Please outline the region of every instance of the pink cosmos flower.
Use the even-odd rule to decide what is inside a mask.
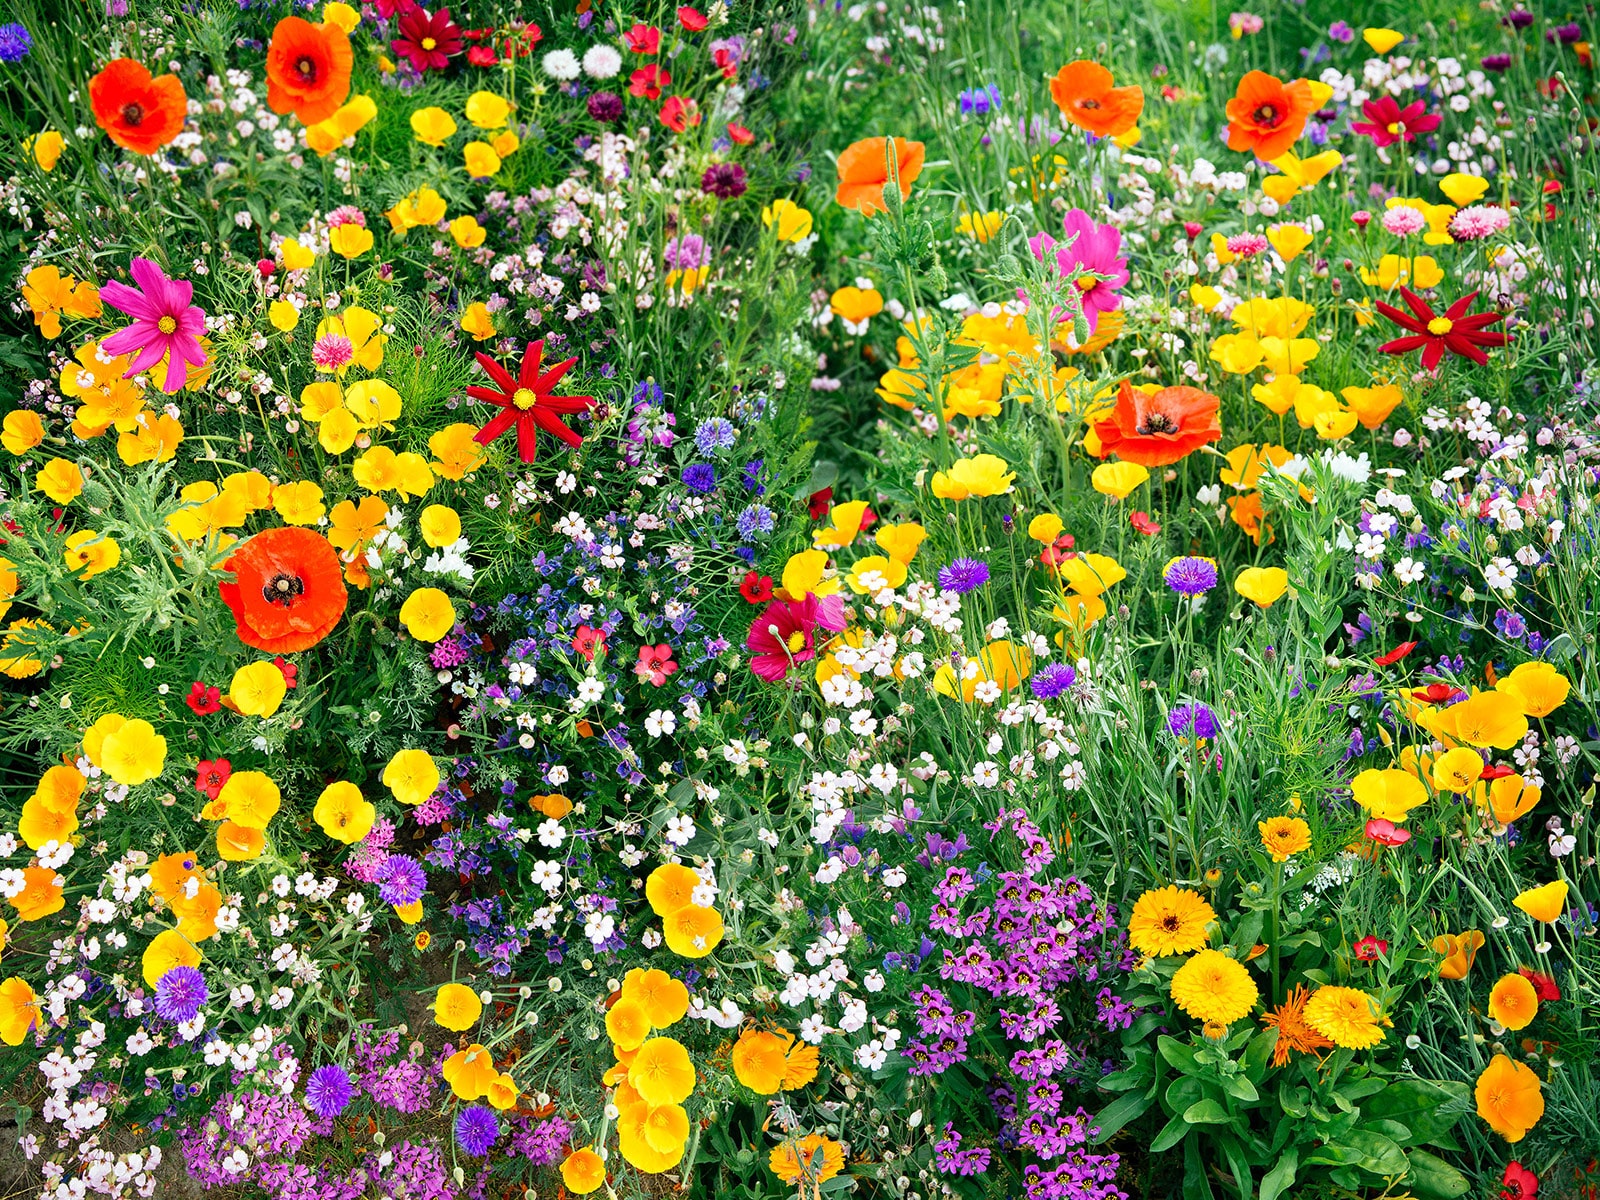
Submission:
[[[791,667],[815,658],[815,629],[820,628],[838,633],[846,627],[842,598],[836,595],[820,598],[809,592],[801,601],[775,601],[753,622],[747,636],[746,647],[752,652],[751,667],[756,675],[767,682],[776,682],[784,679]]]
[[[1413,141],[1417,134],[1431,132],[1439,127],[1443,118],[1437,114],[1425,115],[1426,105],[1423,100],[1417,100],[1402,108],[1392,96],[1384,96],[1364,102],[1362,108],[1368,122],[1352,122],[1350,127],[1353,132],[1371,137],[1376,147],[1383,148],[1402,140]]]
[[[673,650],[669,643],[654,645],[644,645],[639,648],[637,662],[634,667],[634,672],[641,681],[647,681],[658,687],[664,686],[669,676],[677,671],[678,665],[672,658]]]
[[[176,393],[185,384],[189,367],[200,368],[207,362],[207,356],[198,339],[204,332],[205,312],[190,303],[193,287],[189,281],[169,280],[159,266],[149,259],[134,257],[129,269],[139,288],[108,280],[100,289],[103,301],[135,319],[133,324],[107,338],[101,346],[108,355],[119,355],[139,351],[124,376],[128,379],[159,364],[165,356],[168,364],[162,388],[167,393]]]
[[[1030,249],[1041,262],[1053,250],[1060,273],[1065,276],[1077,271],[1091,271],[1109,278],[1103,279],[1081,277],[1077,280],[1084,315],[1091,333],[1096,330],[1099,314],[1119,309],[1121,305],[1120,289],[1130,281],[1126,260],[1120,256],[1121,231],[1113,226],[1097,224],[1084,210],[1074,208],[1065,215],[1063,225],[1065,235],[1074,239],[1070,245],[1060,246],[1047,234],[1042,233],[1029,240]]]

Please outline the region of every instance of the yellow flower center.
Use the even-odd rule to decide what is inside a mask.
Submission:
[[[177,328],[177,322],[175,318],[169,315],[165,315],[158,319],[157,326],[159,331],[164,334],[172,334]]]
[[[803,649],[805,645],[805,636],[802,631],[796,630],[790,634],[787,640],[787,647],[791,653],[797,653]]]
[[[1387,125],[1386,129],[1389,134],[1394,135],[1400,134],[1403,130],[1403,126],[1398,122],[1394,122]]]
[[[1081,276],[1076,279],[1076,285],[1082,292],[1087,292],[1093,289],[1099,281],[1094,278],[1086,276]]]
[[[1443,336],[1449,334],[1453,328],[1453,323],[1450,319],[1443,317],[1435,317],[1428,322],[1427,329],[1430,334],[1437,336]]]
[[[526,411],[534,407],[537,401],[537,394],[528,388],[519,388],[513,393],[512,402],[517,409]]]
[[[421,47],[426,51],[431,52],[436,48],[437,44],[436,40],[431,37],[425,37],[421,43]]]

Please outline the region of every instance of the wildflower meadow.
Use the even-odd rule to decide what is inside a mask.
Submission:
[[[1600,106],[1594,6],[1530,0],[1015,5],[999,0],[12,0],[0,18],[0,1195],[57,1200],[656,1200],[939,1200],[1600,1200],[1600,658]]]

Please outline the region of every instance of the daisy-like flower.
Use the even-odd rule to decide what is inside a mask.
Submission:
[[[1399,291],[1412,312],[1407,312],[1381,301],[1374,301],[1374,307],[1389,320],[1409,331],[1408,335],[1384,343],[1378,350],[1391,354],[1402,354],[1422,348],[1421,364],[1424,370],[1436,369],[1446,352],[1467,358],[1481,366],[1489,361],[1483,347],[1504,347],[1510,340],[1510,334],[1488,331],[1486,327],[1504,320],[1505,313],[1469,313],[1478,292],[1470,293],[1459,299],[1441,314],[1437,314],[1425,301],[1404,286]]]
[[[1368,121],[1351,123],[1351,131],[1371,137],[1376,147],[1382,148],[1400,141],[1412,142],[1418,134],[1431,132],[1439,127],[1443,118],[1437,114],[1426,114],[1426,103],[1421,99],[1402,108],[1392,96],[1386,95],[1364,102],[1361,108]]]
[[[1377,1003],[1366,993],[1358,989],[1330,985],[1319,987],[1305,1007],[1306,1024],[1341,1048],[1366,1049],[1384,1040]]]
[[[484,387],[468,387],[468,395],[499,407],[503,410],[476,433],[474,440],[486,445],[515,426],[519,458],[524,463],[534,463],[537,452],[537,431],[543,429],[574,448],[582,443],[582,436],[563,423],[561,416],[588,410],[595,402],[592,396],[555,396],[551,391],[578,359],[569,358],[541,372],[544,341],[528,343],[517,377],[513,377],[489,356],[481,352],[476,353],[477,362],[498,386],[498,390]]]
[[[1258,824],[1258,830],[1264,846],[1276,863],[1285,862],[1291,855],[1303,852],[1310,848],[1311,841],[1309,825],[1302,819],[1283,816],[1276,816]]]
[[[1263,1015],[1262,1022],[1265,1027],[1278,1029],[1278,1037],[1273,1056],[1273,1067],[1285,1066],[1294,1054],[1308,1054],[1333,1047],[1333,1043],[1305,1022],[1305,1009],[1311,994],[1304,984],[1294,986],[1281,1005]]]
[[[105,339],[100,346],[107,355],[137,354],[123,377],[130,378],[159,364],[165,358],[167,365],[161,389],[172,394],[184,386],[190,368],[199,369],[208,359],[198,339],[205,331],[205,312],[190,303],[194,288],[189,281],[169,279],[157,263],[136,256],[129,267],[138,289],[110,280],[100,289],[101,300],[135,319],[133,324]]]
[[[1204,948],[1176,971],[1171,983],[1171,995],[1175,1004],[1188,1015],[1209,1025],[1225,1026],[1246,1016],[1259,997],[1258,988],[1243,964],[1219,951]]]
[[[1129,926],[1129,939],[1132,946],[1142,954],[1157,956],[1190,953],[1205,946],[1208,940],[1207,925],[1216,920],[1216,913],[1200,893],[1170,885],[1144,892],[1136,902]]]

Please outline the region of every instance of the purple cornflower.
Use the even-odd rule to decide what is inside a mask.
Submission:
[[[702,422],[695,431],[695,442],[700,451],[705,454],[712,454],[719,450],[730,448],[737,442],[738,431],[731,421],[719,417]]]
[[[1343,20],[1338,20],[1331,25],[1328,31],[1328,37],[1332,40],[1345,44],[1351,44],[1355,38],[1355,33],[1352,27]]]
[[[964,557],[955,559],[947,566],[940,569],[937,575],[938,582],[941,588],[963,595],[971,592],[987,583],[990,577],[990,570],[987,564],[979,560]]]
[[[168,1021],[180,1023],[192,1020],[209,997],[209,991],[203,974],[194,966],[178,965],[167,970],[157,981],[154,1004],[157,1014]]]
[[[1195,556],[1185,556],[1172,559],[1163,570],[1163,579],[1173,591],[1186,596],[1197,596],[1205,594],[1218,584],[1218,570],[1214,560]]]
[[[990,84],[984,87],[963,90],[958,96],[961,115],[983,117],[1002,106],[1002,93],[996,85]]]
[[[1527,28],[1533,24],[1535,19],[1533,13],[1520,5],[1502,18],[1502,25],[1517,29]]]
[[[1053,699],[1065,693],[1074,685],[1076,678],[1075,669],[1070,665],[1062,663],[1051,663],[1040,669],[1031,679],[1030,686],[1035,696],[1040,699]]]
[[[742,166],[736,163],[716,163],[706,168],[702,176],[701,187],[703,192],[723,200],[731,200],[743,195],[747,188],[746,172]]]
[[[741,537],[746,540],[751,540],[762,534],[770,533],[775,526],[775,515],[771,509],[764,505],[756,504],[747,507],[738,514],[736,524]]]
[[[454,1125],[455,1141],[469,1156],[480,1157],[485,1156],[499,1136],[500,1130],[497,1118],[491,1109],[481,1104],[475,1104],[465,1107],[458,1115]]]
[[[401,906],[413,903],[421,898],[426,888],[426,876],[421,866],[414,859],[402,854],[391,854],[376,873],[375,880],[378,884],[380,897],[387,904]]]
[[[307,1105],[317,1115],[325,1120],[341,1115],[354,1097],[354,1087],[347,1072],[340,1065],[328,1064],[314,1070],[308,1078],[305,1093]]]
[[[716,471],[713,465],[704,463],[693,463],[683,469],[681,479],[684,485],[694,494],[705,495],[715,491],[717,487]]]
[[[12,22],[0,26],[0,62],[12,63],[19,62],[31,52],[33,40],[27,28],[21,24]]]
[[[1176,738],[1192,738],[1207,740],[1215,737],[1218,728],[1214,714],[1205,703],[1193,702],[1179,705],[1170,710],[1168,717],[1169,732]]]
[[[686,270],[697,269],[709,264],[710,254],[701,235],[689,234],[680,239],[676,238],[670,239],[665,245],[663,251],[664,262],[669,269]]]
[[[594,120],[604,123],[611,123],[620,119],[624,111],[624,105],[620,96],[610,91],[597,91],[587,98],[586,105],[588,113]]]

